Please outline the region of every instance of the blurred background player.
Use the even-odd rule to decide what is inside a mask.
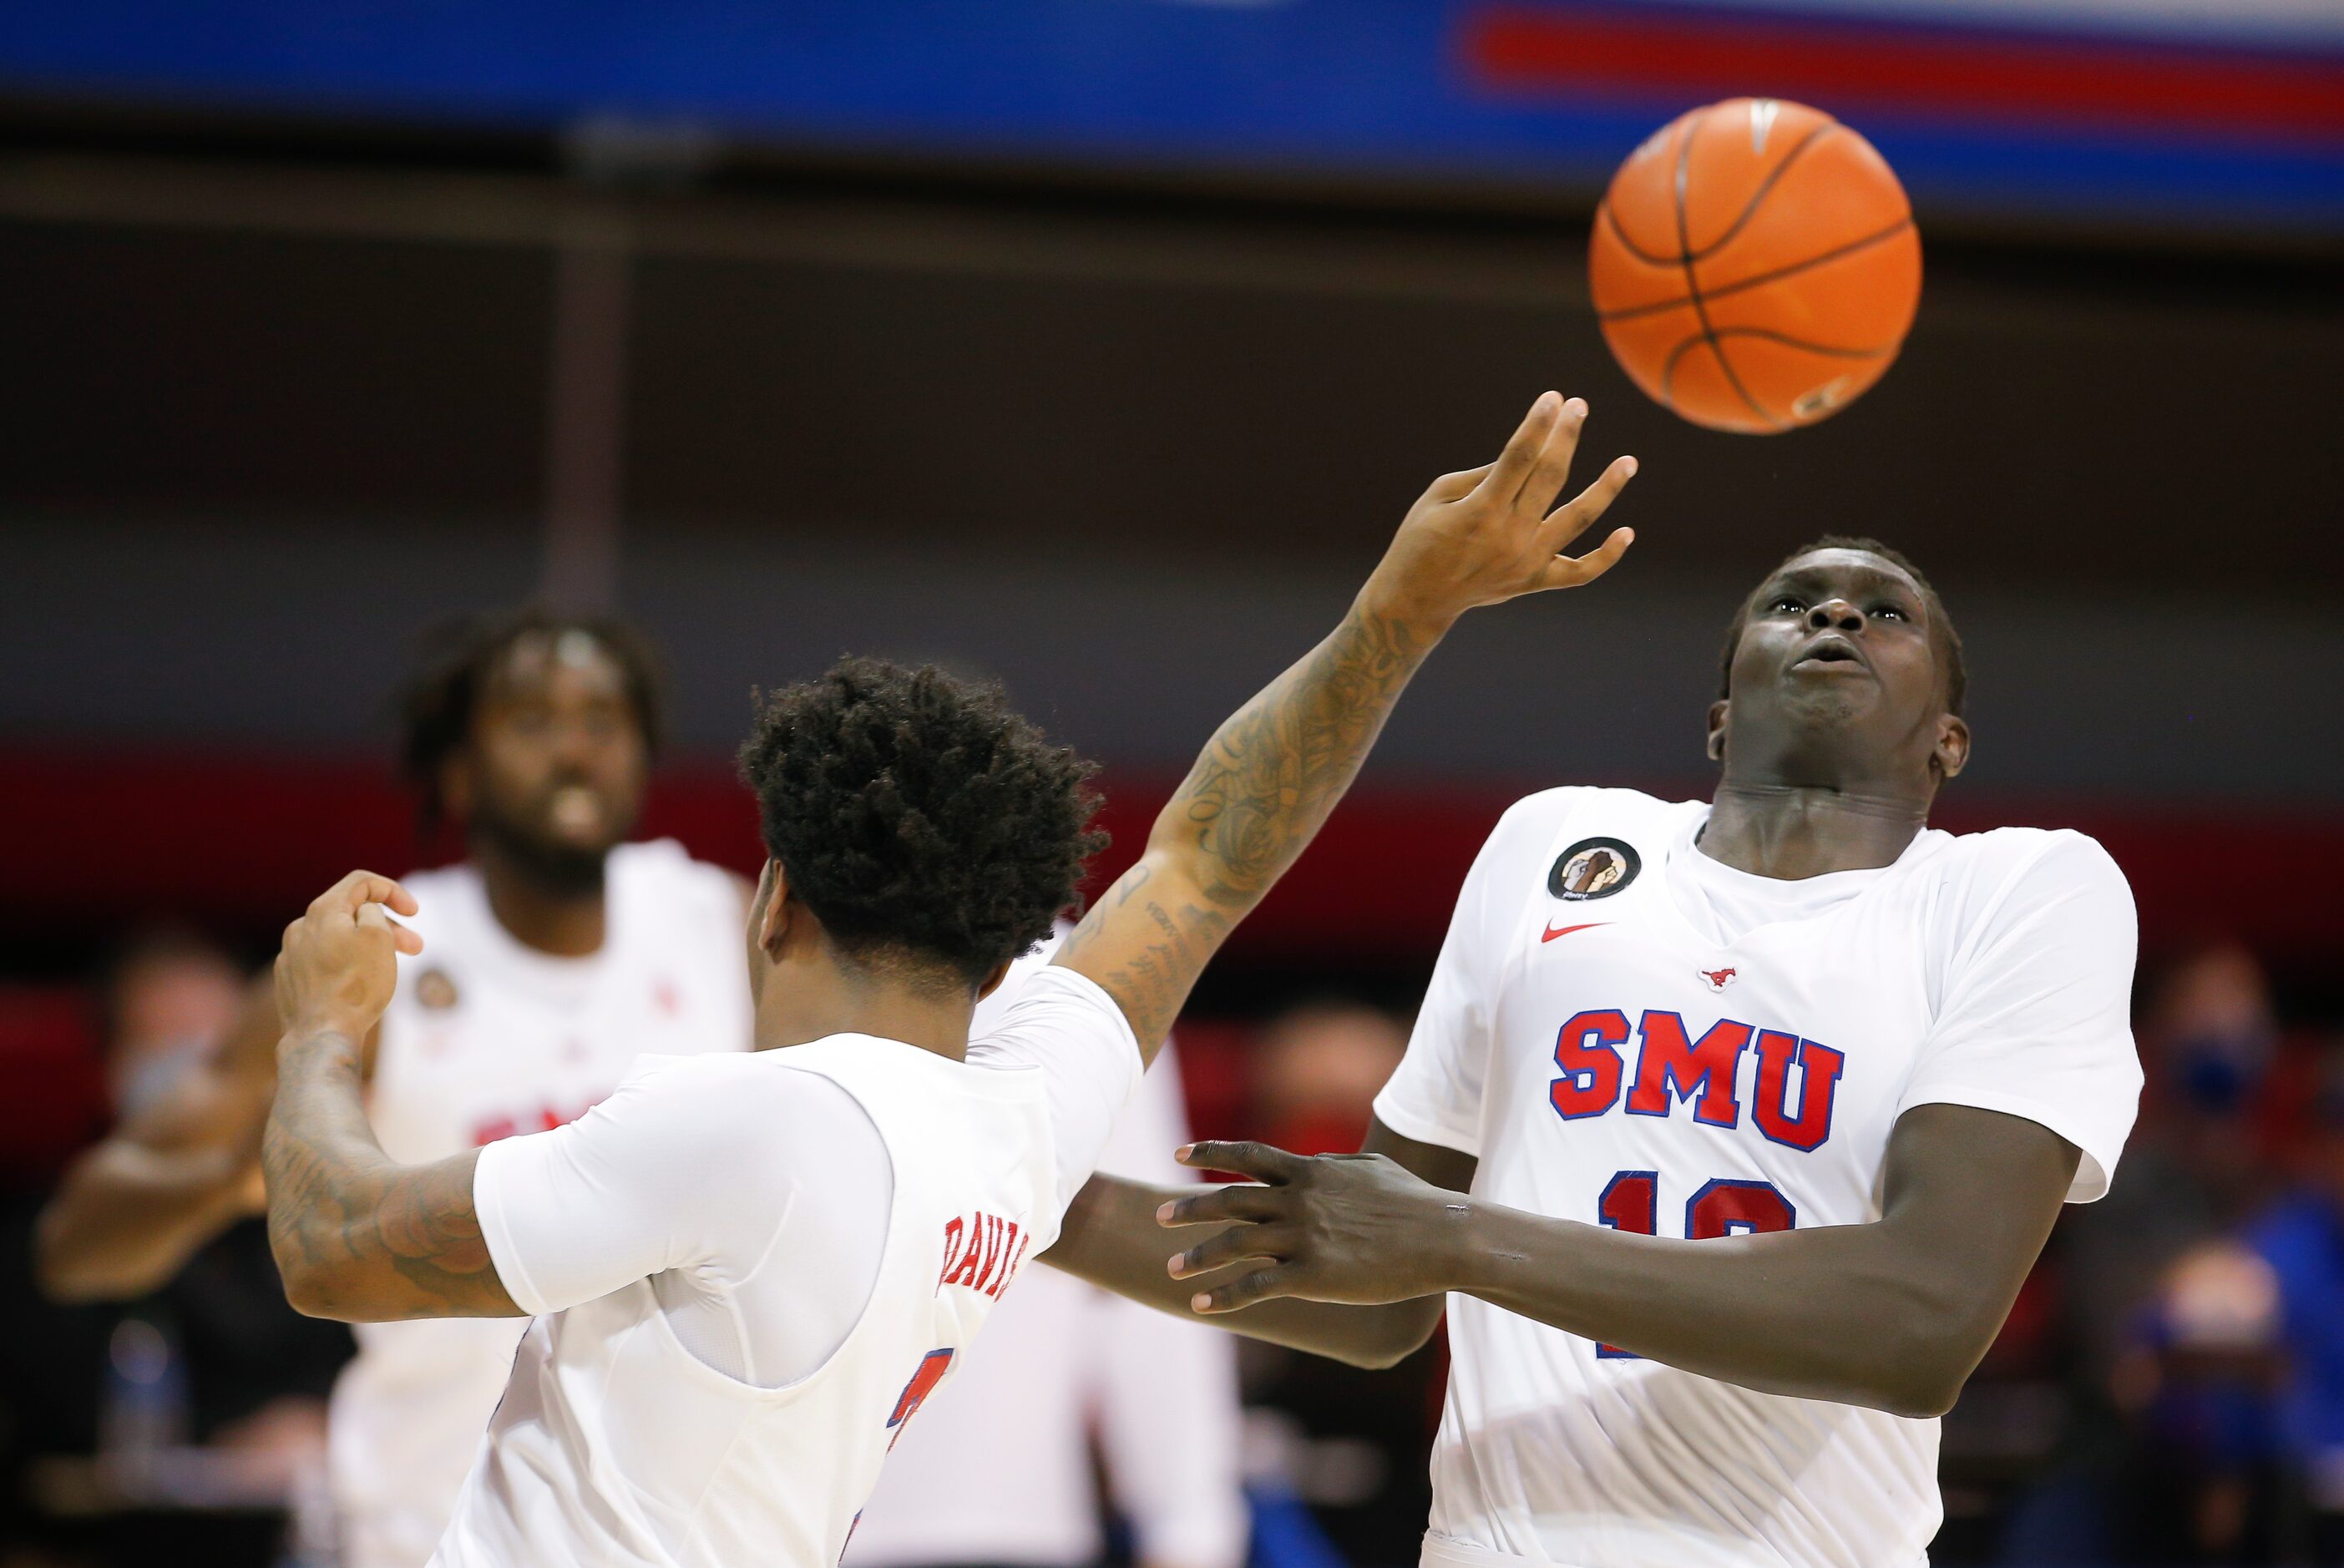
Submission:
[[[856,1526],[845,1560],[851,1568],[1075,1568],[1106,1559],[1110,1522],[1124,1527],[1131,1560],[1144,1568],[1238,1568],[1247,1559],[1248,1533],[1234,1341],[1205,1325],[1183,1322],[1048,1269],[1027,1270],[990,1316],[983,1340],[902,1434]],[[1101,1167],[1139,1179],[1167,1183],[1192,1179],[1171,1157],[1189,1137],[1175,1045],[1167,1040],[1101,1152]],[[1046,963],[1056,940],[1015,965],[1001,988],[979,1003],[970,1026],[975,1039],[998,1023],[1024,976]]]
[[[401,759],[429,831],[446,820],[463,834],[465,862],[410,877],[429,955],[402,969],[395,998],[368,1046],[369,1115],[387,1148],[424,1160],[570,1121],[607,1095],[637,1054],[745,1049],[749,1006],[737,939],[746,885],[734,875],[692,860],[672,842],[624,843],[639,816],[661,727],[657,665],[643,639],[619,622],[524,612],[476,620],[450,632],[404,693]],[[200,1244],[258,1204],[259,1134],[275,1085],[276,1005],[265,986],[216,1055],[197,1062],[177,1047],[142,1051],[131,1082],[145,1086],[119,1130],[78,1162],[42,1221],[39,1261],[46,1288],[67,1300],[140,1293],[170,1277]],[[330,1472],[344,1558],[351,1568],[416,1568],[429,1557],[510,1366],[520,1321],[368,1324],[334,1391],[329,1424]]]

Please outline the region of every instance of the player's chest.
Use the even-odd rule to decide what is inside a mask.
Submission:
[[[1683,1165],[1729,1179],[1791,1179],[1859,1200],[1875,1169],[1898,1099],[1931,1025],[1928,984],[1912,914],[1890,895],[1853,902],[1814,917],[1762,926],[1728,941],[1688,916],[1660,876],[1648,876],[1609,897],[1532,899],[1510,934],[1492,998],[1483,1156],[1494,1171],[1574,1167],[1573,1179]]]

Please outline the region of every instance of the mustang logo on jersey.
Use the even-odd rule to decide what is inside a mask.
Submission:
[[[947,1219],[944,1228],[945,1259],[936,1287],[939,1291],[946,1285],[963,1286],[996,1300],[1022,1264],[1031,1236],[1015,1221],[981,1211]]]
[[[1844,1054],[1794,1034],[1721,1017],[1695,1039],[1677,1012],[1648,1008],[1632,1032],[1624,1010],[1586,1009],[1572,1016],[1560,1029],[1553,1057],[1561,1073],[1551,1084],[1551,1102],[1559,1116],[1570,1121],[1609,1113],[1624,1099],[1627,1114],[1667,1118],[1682,1101],[1692,1103],[1693,1120],[1712,1127],[1738,1128],[1745,1108],[1739,1097],[1737,1081],[1743,1052],[1755,1049],[1757,1063],[1748,1110],[1759,1131],[1771,1141],[1806,1152],[1819,1148],[1830,1136],[1837,1084],[1844,1064]],[[1640,1041],[1632,1080],[1622,1052],[1632,1033]],[[1793,1069],[1798,1073],[1795,1100],[1791,1087]]]

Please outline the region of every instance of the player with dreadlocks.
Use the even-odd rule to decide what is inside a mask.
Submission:
[[[419,793],[424,829],[454,824],[469,852],[462,864],[409,876],[429,956],[403,966],[390,1007],[364,1045],[369,1118],[384,1146],[407,1160],[430,1160],[570,1121],[611,1092],[636,1055],[739,1051],[748,1045],[750,1005],[737,936],[748,885],[666,841],[631,844],[660,729],[658,664],[642,636],[615,621],[526,611],[476,619],[442,634],[402,696],[402,770]],[[258,1208],[262,1128],[275,1088],[279,1017],[266,988],[215,1059],[82,1159],[44,1220],[41,1264],[47,1289],[70,1300],[139,1294],[163,1282],[217,1230]],[[329,1461],[345,1561],[352,1568],[420,1568],[447,1524],[466,1469],[504,1384],[523,1323],[479,1320],[366,1325],[332,1401]]]

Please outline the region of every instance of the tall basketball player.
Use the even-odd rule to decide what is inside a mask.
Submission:
[[[1222,726],[1156,824],[1144,854],[1010,1002],[998,1028],[972,1043],[972,1010],[1071,900],[1092,835],[1086,768],[986,693],[934,672],[854,660],[770,700],[743,755],[770,852],[748,926],[758,1054],[650,1061],[597,1109],[570,1126],[420,1165],[387,1155],[361,1113],[358,1047],[392,992],[393,950],[432,955],[386,915],[417,907],[396,883],[357,872],[289,927],[277,973],[287,1028],[265,1149],[272,1239],[295,1305],[349,1320],[537,1313],[437,1561],[446,1564],[834,1564],[894,1437],[955,1365],[1029,1254],[1045,1246],[1207,959],[1313,836],[1354,775],[1408,679],[1454,620],[1470,606],[1590,581],[1625,551],[1626,530],[1577,561],[1558,551],[1601,514],[1634,469],[1622,458],[1578,500],[1553,511],[1585,409],[1546,394],[1492,465],[1438,481],[1413,509],[1339,627]]]
[[[638,1052],[740,1051],[749,1044],[749,1003],[736,936],[747,885],[666,842],[630,844],[659,726],[654,664],[638,635],[615,623],[527,613],[484,620],[461,630],[406,693],[403,759],[429,818],[450,817],[464,830],[467,861],[409,878],[430,954],[405,966],[387,1009],[364,1043],[368,1116],[384,1148],[403,1159],[428,1160],[567,1122],[609,1094]],[[159,1283],[215,1230],[250,1209],[280,1027],[272,995],[263,995],[215,1065],[96,1149],[73,1173],[45,1224],[44,1265],[52,1287],[75,1295],[133,1294]],[[351,1568],[420,1568],[445,1528],[470,1457],[510,1371],[520,1323],[480,1321],[365,1325],[330,1405],[329,1464],[345,1561]]]
[[[1925,825],[1934,795],[1968,760],[1961,645],[1939,597],[1911,561],[1872,541],[1830,539],[1793,554],[1752,593],[1732,623],[1707,741],[1723,773],[1712,801],[1667,802],[1625,789],[1556,788],[1509,809],[1470,872],[1406,1057],[1379,1098],[1364,1153],[1306,1160],[1258,1146],[1198,1145],[1183,1158],[1260,1181],[1191,1196],[1099,1178],[1076,1205],[1051,1261],[1097,1282],[1279,1342],[1378,1365],[1425,1341],[1447,1308],[1452,1359],[1425,1563],[1918,1568],[1942,1516],[1935,1476],[1938,1422],[2000,1328],[2062,1205],[2104,1193],[2132,1121],[2141,1078],[2127,1021],[2137,931],[2127,885],[2103,849],[2079,834],[2011,828],[1957,837]],[[1156,1221],[1217,1228],[1181,1250]]]

